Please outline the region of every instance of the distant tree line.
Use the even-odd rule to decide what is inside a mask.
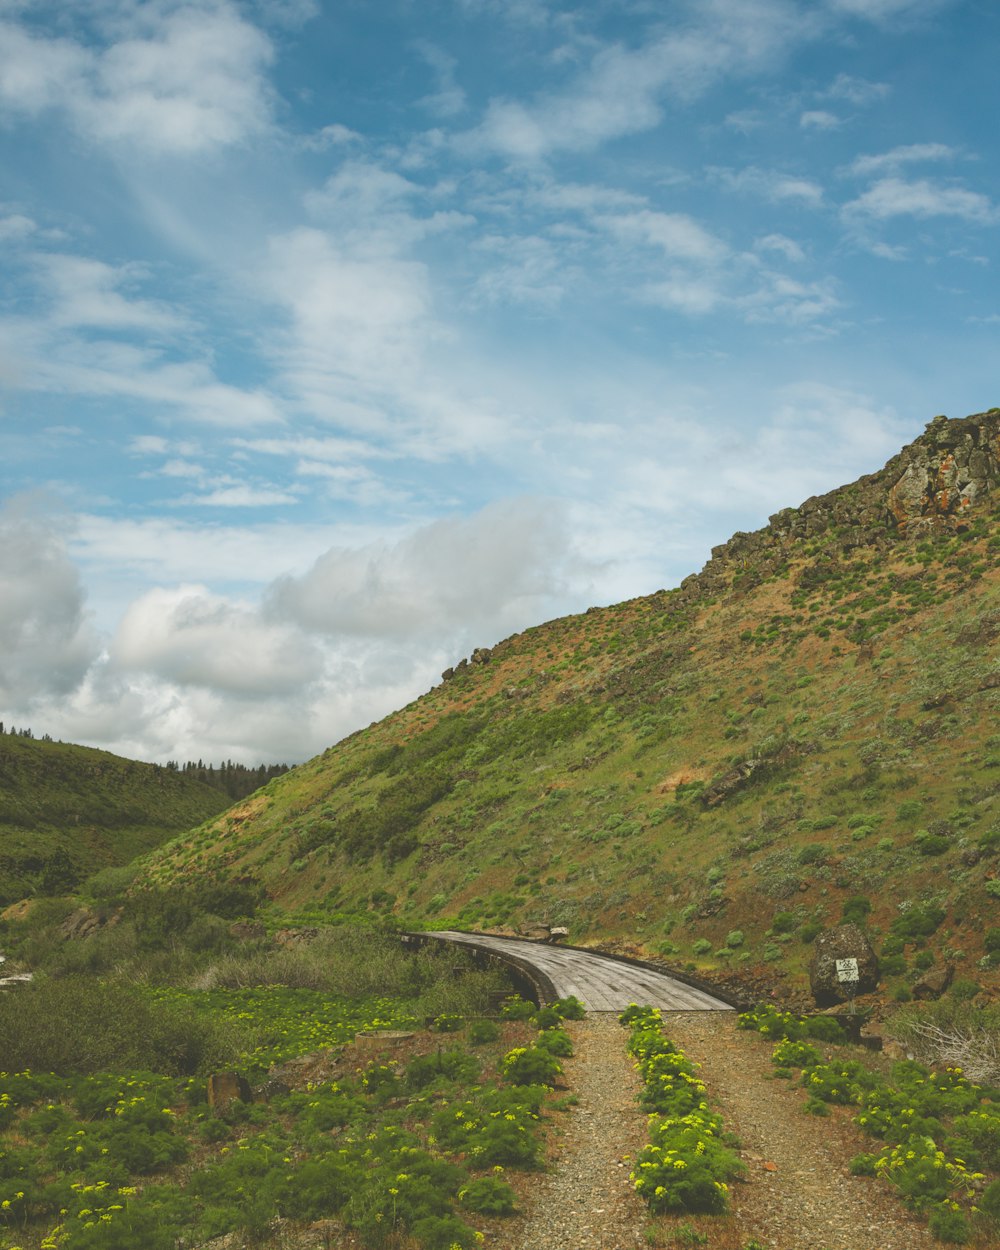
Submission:
[[[161,766],[170,771],[184,774],[221,791],[234,801],[247,796],[271,780],[289,771],[291,767],[285,763],[251,767],[228,760],[217,766],[204,763],[200,758],[197,762],[189,761],[182,765],[173,759]],[[6,734],[27,739],[34,739],[33,730],[27,727],[19,729],[12,725],[8,730],[0,720],[0,735]],[[51,736],[45,733],[40,741],[53,742]]]
[[[0,734],[8,733],[11,736],[21,737],[27,739],[33,739],[34,735],[33,731],[27,727],[19,729],[12,725],[9,729],[5,729],[4,723],[0,720]],[[41,740],[48,742],[54,741],[49,734],[44,734]]]
[[[218,766],[206,765],[200,758],[197,762],[189,761],[181,765],[176,761],[168,761],[164,767],[168,770],[184,774],[222,791],[234,801],[249,795],[272,779],[288,772],[291,766],[285,764],[259,765],[255,768],[236,763],[228,760]]]

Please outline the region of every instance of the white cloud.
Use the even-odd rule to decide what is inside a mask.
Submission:
[[[20,240],[28,237],[36,231],[37,227],[35,222],[22,214],[12,214],[5,216],[0,216],[0,242],[7,242]]]
[[[474,516],[437,520],[392,544],[374,544],[360,548],[332,547],[303,576],[278,579],[267,594],[267,610],[274,619],[287,620],[318,634],[379,639],[435,640],[465,638],[478,631],[494,640],[535,620],[545,619],[546,611],[587,573],[587,561],[574,551],[561,506],[551,501],[520,499],[490,504]]]
[[[193,686],[240,697],[271,698],[298,693],[322,674],[322,658],[315,646],[298,631],[276,622],[263,622],[251,607],[224,599],[201,586],[183,586],[172,589],[153,589],[135,601],[125,614],[108,651],[112,666],[119,673],[143,672],[182,687]]]
[[[912,216],[923,219],[939,216],[949,216],[983,224],[990,224],[997,221],[997,210],[986,196],[960,187],[933,182],[929,180],[908,181],[897,177],[889,177],[880,180],[855,200],[844,206],[844,214],[850,217],[867,217],[882,220],[900,216]]]
[[[68,556],[64,540],[54,519],[47,518],[26,499],[10,503],[0,514],[0,697],[6,706],[30,706],[38,700],[68,692],[80,682],[97,653],[97,643],[86,616],[84,592],[77,572]]]
[[[735,170],[715,167],[708,170],[709,175],[734,192],[751,194],[771,202],[789,202],[808,207],[817,207],[823,202],[823,188],[812,179],[775,170],[750,166],[740,170]]]
[[[299,139],[299,145],[307,150],[322,151],[328,148],[348,145],[363,142],[363,136],[358,132],[338,123],[332,123],[311,134],[303,136]]]
[[[892,90],[888,83],[870,81],[840,73],[822,95],[831,99],[841,99],[859,107],[869,105],[888,96]]]
[[[128,10],[119,21],[116,40],[100,49],[66,37],[49,39],[10,22],[0,28],[0,98],[10,110],[31,115],[50,108],[61,108],[81,135],[101,144],[122,144],[159,154],[192,155],[236,143],[270,126],[271,102],[264,72],[274,53],[265,35],[241,17],[234,5],[219,0],[204,5],[150,6]]]
[[[693,317],[703,316],[730,302],[718,279],[678,274],[661,281],[645,283],[639,290],[640,298],[650,304],[680,312]]]
[[[858,157],[849,165],[848,173],[864,176],[881,173],[887,170],[895,171],[905,164],[955,159],[959,153],[948,145],[937,143],[925,143],[899,146],[886,153]]]
[[[823,110],[811,110],[802,113],[799,120],[800,129],[832,130],[839,128],[842,124],[841,119],[834,114]]]
[[[115,267],[86,257],[51,253],[36,256],[35,261],[54,304],[50,319],[56,326],[81,326],[106,329],[170,332],[178,330],[186,324],[185,318],[161,302],[130,298],[118,289],[146,277],[145,270],[140,266]]]
[[[748,321],[773,321],[796,325],[816,322],[825,318],[841,305],[834,282],[829,279],[807,282],[794,279],[782,274],[764,272],[759,289],[738,301]]]
[[[554,305],[565,295],[567,275],[561,258],[549,240],[531,235],[522,237],[484,236],[475,243],[477,250],[497,256],[501,262],[490,267],[477,278],[474,288],[475,299],[488,304],[521,303],[544,305]]]
[[[786,236],[775,233],[763,237],[755,241],[754,250],[761,252],[772,252],[784,256],[787,260],[797,263],[805,260],[805,252],[799,244]]]
[[[767,124],[767,117],[761,110],[753,109],[736,110],[724,117],[723,126],[742,134],[749,134],[760,129]]]
[[[560,150],[587,151],[613,139],[651,129],[661,121],[666,98],[691,101],[724,76],[754,73],[783,55],[787,49],[819,28],[812,18],[777,0],[746,0],[736,5],[727,0],[703,0],[692,13],[692,20],[636,48],[606,44],[595,53],[585,72],[567,90],[540,95],[530,103],[507,99],[493,99],[480,126],[459,138],[460,150],[470,154],[487,150],[518,160],[534,161]]]
[[[253,486],[248,484],[237,483],[229,485],[222,485],[203,494],[183,496],[177,503],[183,505],[231,508],[254,508],[278,506],[298,503],[299,499],[295,494],[270,488]]]
[[[953,0],[827,0],[831,7],[837,12],[866,19],[878,23],[884,23],[896,18],[918,18],[950,4]]]
[[[648,245],[662,251],[668,257],[699,263],[716,263],[724,258],[728,250],[725,244],[687,215],[652,211],[647,209],[631,213],[604,217],[599,220],[607,229],[624,240]]]
[[[118,578],[126,579],[129,585],[209,581],[215,586],[253,585],[262,586],[293,569],[305,569],[329,546],[330,532],[327,524],[254,521],[243,525],[196,524],[171,517],[136,519],[85,513],[79,516],[72,538],[72,556],[87,571],[88,579],[105,583]],[[340,526],[337,531],[348,541],[363,545],[386,533],[386,528]]]
[[[456,59],[439,47],[427,40],[419,40],[416,47],[428,65],[434,72],[436,80],[436,90],[420,99],[417,103],[438,117],[453,117],[465,110],[467,101],[465,91],[456,83],[455,73],[458,63]]]

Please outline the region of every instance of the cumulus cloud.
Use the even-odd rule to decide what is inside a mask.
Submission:
[[[77,687],[96,655],[99,648],[85,612],[85,598],[80,579],[54,522],[32,509],[26,501],[11,503],[0,514],[0,695],[7,705],[30,705],[38,699],[66,693]]]
[[[212,593],[202,586],[183,586],[169,589],[157,588],[146,593],[128,607],[108,651],[114,668],[122,673],[140,671],[183,687],[193,686],[241,697],[271,698],[299,693],[322,673],[322,659],[316,647],[298,631],[276,621],[263,621],[253,608]]]
[[[278,579],[265,597],[268,614],[275,619],[292,621],[317,634],[380,639],[437,639],[472,636],[478,629],[494,640],[510,630],[544,618],[547,610],[587,577],[587,561],[575,551],[562,509],[549,501],[522,499],[493,503],[471,517],[439,519],[392,544],[378,543],[359,548],[331,547],[304,576]]]
[[[270,125],[271,102],[264,72],[274,55],[269,39],[225,0],[202,5],[123,7],[110,41],[99,47],[71,36],[51,37],[35,34],[28,26],[6,21],[0,29],[0,98],[12,112],[33,115],[48,109],[61,109],[79,133],[99,144],[139,146],[145,151],[171,155],[194,155],[239,142]]]

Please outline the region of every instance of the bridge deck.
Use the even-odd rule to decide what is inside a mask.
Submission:
[[[450,931],[441,931],[425,935],[511,955],[537,968],[553,982],[560,997],[575,995],[588,1009],[596,1011],[620,1011],[633,1002],[672,1011],[733,1010],[732,1006],[707,993],[654,970],[621,962],[595,952],[587,952],[525,941]]]

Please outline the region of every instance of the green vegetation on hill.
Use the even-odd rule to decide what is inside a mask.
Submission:
[[[373,912],[410,926],[450,922],[473,928],[567,925],[576,943],[627,941],[673,962],[740,973],[785,971],[801,987],[815,934],[846,916],[865,923],[885,962],[891,992],[904,999],[929,965],[951,963],[965,994],[997,984],[1000,948],[988,945],[997,918],[1000,767],[996,641],[1000,634],[1000,410],[962,421],[934,420],[925,434],[880,471],[838,491],[776,514],[766,528],[718,547],[705,570],[676,589],[529,629],[465,663],[428,695],[330,750],[149,857],[143,871],[161,885],[212,873],[255,874],[280,906],[314,915]]]
[[[122,864],[223,809],[229,802],[223,793],[195,778],[163,767],[127,760],[99,750],[8,733],[0,735],[0,905],[35,893],[54,894],[69,891],[81,880],[105,866]]]

